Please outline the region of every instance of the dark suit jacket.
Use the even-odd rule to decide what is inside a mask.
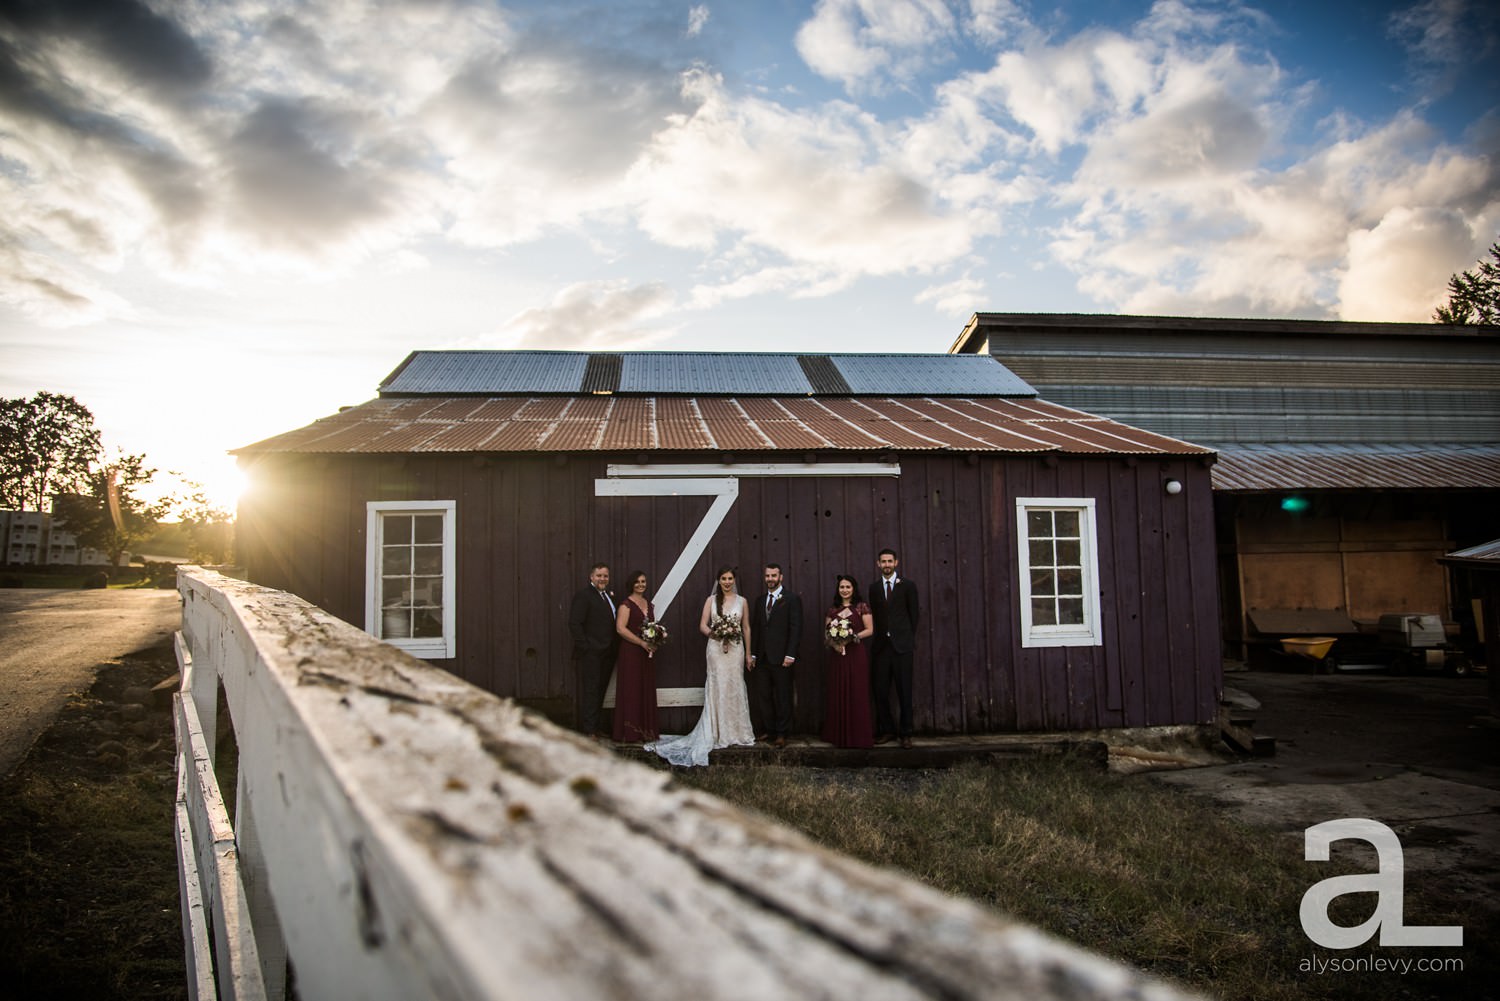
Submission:
[[[802,629],[802,609],[800,596],[783,587],[780,598],[772,610],[769,622],[765,616],[766,596],[763,592],[752,605],[751,612],[752,643],[758,666],[767,665],[781,665],[786,656],[797,658]]]
[[[603,653],[615,647],[618,642],[615,617],[597,589],[590,584],[576,592],[571,603],[568,622],[573,644],[573,655],[575,659],[586,653]]]
[[[919,618],[919,603],[917,585],[898,574],[889,605],[886,600],[884,590],[884,579],[877,575],[872,585],[868,602],[870,606],[875,630],[873,640],[877,643],[889,642],[892,649],[898,653],[909,653],[914,650],[916,629]]]

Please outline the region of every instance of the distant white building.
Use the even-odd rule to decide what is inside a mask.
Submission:
[[[74,534],[68,531],[47,512],[0,510],[0,537],[3,541],[3,560],[7,565],[75,565],[92,566],[109,565],[108,555],[89,547],[80,547]]]

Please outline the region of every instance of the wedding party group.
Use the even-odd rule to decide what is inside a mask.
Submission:
[[[580,702],[578,730],[595,738],[639,744],[677,766],[707,766],[711,750],[764,742],[783,749],[792,735],[794,678],[804,627],[802,597],[788,587],[779,563],[763,565],[763,591],[752,600],[741,594],[736,569],[721,567],[699,617],[699,631],[705,638],[704,708],[694,729],[686,735],[660,735],[657,723],[657,685],[654,655],[669,639],[648,596],[650,581],[644,570],[627,575],[623,598],[610,591],[610,566],[598,562],[570,604],[569,621]],[[820,623],[826,696],[821,738],[839,748],[866,748],[899,740],[901,748],[912,747],[912,676],[919,601],[916,583],[899,575],[899,556],[886,548],[876,557],[877,577],[867,597],[853,576],[840,573]],[[604,689],[612,670],[616,679],[612,729],[607,735],[600,726]]]

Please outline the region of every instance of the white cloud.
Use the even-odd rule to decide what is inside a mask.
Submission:
[[[1347,263],[1339,282],[1339,318],[1349,320],[1429,320],[1438,304],[1447,301],[1447,280],[1455,271],[1444,263],[1474,254],[1475,236],[1463,215],[1450,209],[1397,207],[1389,211],[1374,227],[1349,233]]]
[[[700,4],[690,8],[688,18],[688,26],[686,32],[689,37],[696,37],[702,33],[710,18],[710,10],[708,6]]]
[[[932,304],[940,313],[953,317],[965,317],[989,306],[989,294],[983,282],[970,276],[958,280],[925,288],[914,297],[915,303]]]
[[[762,100],[730,98],[716,78],[697,72],[685,84],[700,106],[658,135],[632,175],[640,196],[639,225],[653,239],[674,246],[711,250],[727,234],[805,265],[843,272],[889,274],[934,268],[965,253],[973,236],[965,219],[943,203],[915,176],[899,168],[899,157],[882,138],[878,124],[851,106],[835,104],[800,114]]]
[[[798,51],[811,70],[855,90],[865,88],[880,89],[888,78],[898,83],[909,80],[936,56],[941,56],[940,44],[954,37],[958,26],[950,9],[940,0],[818,0],[813,16],[798,29],[795,42]],[[996,22],[992,15],[981,21],[988,28]]]
[[[547,306],[525,310],[508,320],[500,329],[495,339],[503,347],[541,349],[620,350],[645,348],[670,336],[675,330],[669,325],[652,325],[668,312],[673,303],[672,292],[662,284],[632,285],[623,281],[575,283],[561,289]]]

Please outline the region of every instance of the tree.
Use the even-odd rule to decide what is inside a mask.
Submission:
[[[190,482],[186,485],[194,491],[186,498],[178,503],[179,518],[186,531],[189,559],[196,563],[207,565],[218,565],[232,562],[234,549],[234,515],[210,501],[203,486],[195,482]]]
[[[0,399],[0,506],[6,509],[45,511],[50,497],[83,489],[92,466],[102,457],[102,446],[92,413],[73,397],[41,391],[30,399]]]
[[[1447,304],[1438,306],[1433,316],[1435,322],[1453,325],[1492,324],[1500,323],[1500,241],[1491,245],[1489,252],[1492,261],[1480,261],[1474,270],[1451,276],[1449,283],[1449,300]]]
[[[145,467],[145,455],[119,454],[113,462],[106,463],[89,473],[86,479],[86,492],[58,495],[53,506],[54,520],[76,536],[79,545],[105,552],[112,564],[118,564],[121,555],[152,534],[157,524],[172,506],[168,497],[149,504],[137,497],[134,491],[152,480],[157,470]]]

